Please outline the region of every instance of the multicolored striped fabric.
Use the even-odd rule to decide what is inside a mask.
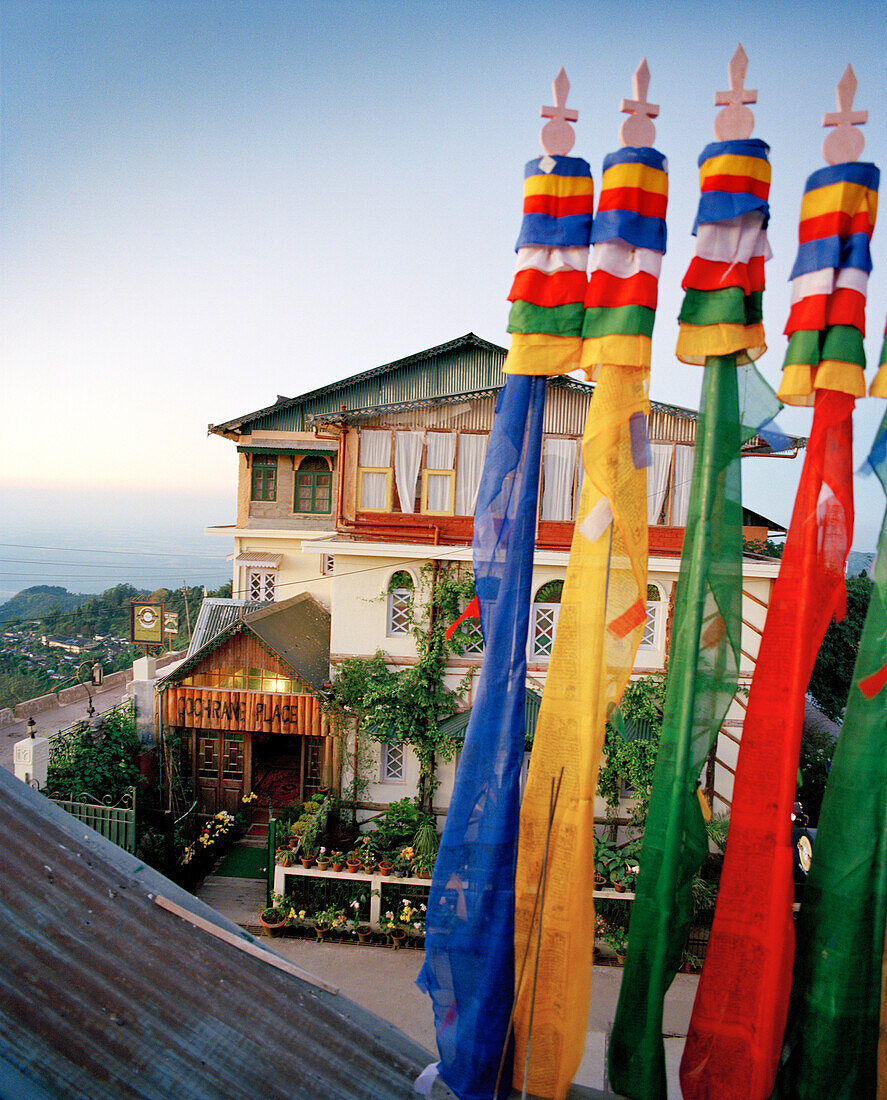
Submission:
[[[885,337],[882,347],[879,365],[879,369],[870,387],[870,395],[876,397],[887,398],[887,326],[885,326]]]
[[[758,139],[709,143],[699,158],[701,195],[693,233],[697,236],[696,254],[681,284],[686,292],[680,316],[680,330],[676,355],[684,362],[703,365],[707,356],[737,355],[737,364],[752,362],[766,351],[762,322],[761,301],[764,284],[764,262],[771,257],[765,229],[769,218],[768,198],[770,182],[769,145]]]
[[[605,157],[601,193],[591,235],[593,249],[590,280],[585,300],[582,365],[590,381],[596,378],[602,365],[608,363],[649,368],[661,260],[667,243],[665,218],[668,196],[667,160],[658,150],[648,148],[624,148]]]
[[[826,167],[813,173],[807,180],[801,210],[798,253],[791,275],[792,284],[791,309],[785,332],[789,337],[779,397],[792,405],[813,405],[815,389],[831,389],[858,397],[865,396],[864,370],[866,361],[863,344],[868,276],[871,270],[870,243],[877,214],[879,171],[874,164],[853,162]]]
[[[517,268],[509,299],[512,303],[507,330],[514,336],[504,369],[506,373],[553,375],[567,373],[579,367],[587,278],[586,273],[593,207],[594,187],[589,165],[584,159],[562,156],[544,156],[528,162],[525,171],[523,220],[517,243]]]

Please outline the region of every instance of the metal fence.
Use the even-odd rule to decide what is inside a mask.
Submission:
[[[118,801],[113,803],[108,800],[97,800],[85,793],[70,799],[53,798],[52,801],[81,822],[130,853],[134,853],[136,841],[136,790],[131,786]]]

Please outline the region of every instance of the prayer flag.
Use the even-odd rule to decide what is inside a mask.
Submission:
[[[789,1013],[774,1096],[780,1100],[875,1096],[878,1081],[878,1043],[881,1014],[881,975],[887,913],[887,677],[883,676],[887,630],[887,515],[881,531],[870,602],[860,642],[840,738],[834,754],[819,819],[811,867],[806,881],[797,926],[797,945]],[[887,491],[887,419],[885,415],[870,457],[870,463]]]
[[[615,1090],[634,1100],[655,1100],[666,1096],[662,1017],[664,996],[679,967],[692,915],[691,882],[707,853],[707,835],[697,789],[700,773],[735,693],[740,653],[742,517],[739,459],[741,443],[774,414],[779,405],[751,363],[765,348],[760,309],[764,259],[770,255],[765,232],[770,174],[766,143],[750,140],[709,144],[700,159],[702,191],[696,225],[697,249],[684,280],[685,295],[677,355],[686,362],[705,363],[693,475],[675,607],[670,666],[663,721],[630,924],[626,962],[610,1046],[610,1079]],[[755,409],[740,407],[738,374],[745,374],[743,392],[756,394]]]
[[[794,946],[792,862],[789,819],[794,801],[806,689],[821,641],[832,616],[843,618],[846,597],[844,571],[853,531],[852,453],[852,412],[856,394],[863,392],[861,330],[840,324],[828,326],[829,308],[818,314],[822,330],[795,330],[790,336],[780,396],[793,404],[815,402],[813,424],[791,522],[760,645],[745,718],[733,793],[729,837],[713,925],[681,1067],[683,1095],[691,1100],[765,1100],[773,1087],[788,1008]],[[844,204],[849,193],[874,216],[871,192],[877,185],[877,168],[847,163],[815,173],[808,180],[802,212],[802,226],[811,212]],[[851,218],[844,227],[850,235],[836,242],[829,224],[823,247],[815,254],[802,231],[793,278],[821,271],[826,288],[845,267],[868,272],[868,237]],[[825,190],[824,205],[810,205],[809,195]],[[835,180],[864,187],[833,189]]]
[[[516,964],[525,979],[517,991],[514,1083],[520,1089],[527,1067],[527,1087],[532,1094],[564,1098],[583,1054],[590,993],[594,925],[593,886],[594,803],[607,715],[620,699],[632,667],[646,617],[646,469],[650,461],[646,429],[650,344],[661,258],[665,245],[665,206],[668,186],[665,158],[653,148],[626,148],[606,158],[599,208],[592,227],[592,276],[585,302],[581,359],[588,378],[597,380],[581,444],[585,472],[555,638],[534,739],[533,759],[522,804],[516,890]],[[541,923],[536,901],[548,825],[551,782],[564,769],[549,841],[546,904]]]

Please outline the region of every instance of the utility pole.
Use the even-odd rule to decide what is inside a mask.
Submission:
[[[184,581],[182,590],[184,598],[186,614],[186,620],[188,632],[188,637],[189,645],[191,638],[191,628],[189,608],[187,587]]]

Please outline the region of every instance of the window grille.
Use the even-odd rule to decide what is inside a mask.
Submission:
[[[389,584],[389,589],[387,597],[387,615],[386,632],[388,636],[401,636],[409,634],[411,623],[411,616],[413,597],[413,578],[406,570],[400,570],[392,575]]]
[[[323,575],[333,575],[334,571],[334,555],[324,554],[321,557],[321,571]]]
[[[656,585],[650,584],[647,589],[646,618],[643,628],[640,644],[642,648],[658,648],[658,624],[661,605],[661,593]]]
[[[538,603],[533,605],[533,622],[534,656],[541,657],[549,657],[552,651],[556,634],[560,605]]]
[[[396,588],[388,593],[388,615],[387,634],[390,636],[405,635],[409,633],[410,617],[412,602],[412,590],[408,588]]]
[[[386,782],[404,782],[404,746],[402,742],[381,743],[381,781]]]
[[[254,570],[249,572],[249,600],[274,602],[276,591],[276,573],[272,571],[264,571]]]

